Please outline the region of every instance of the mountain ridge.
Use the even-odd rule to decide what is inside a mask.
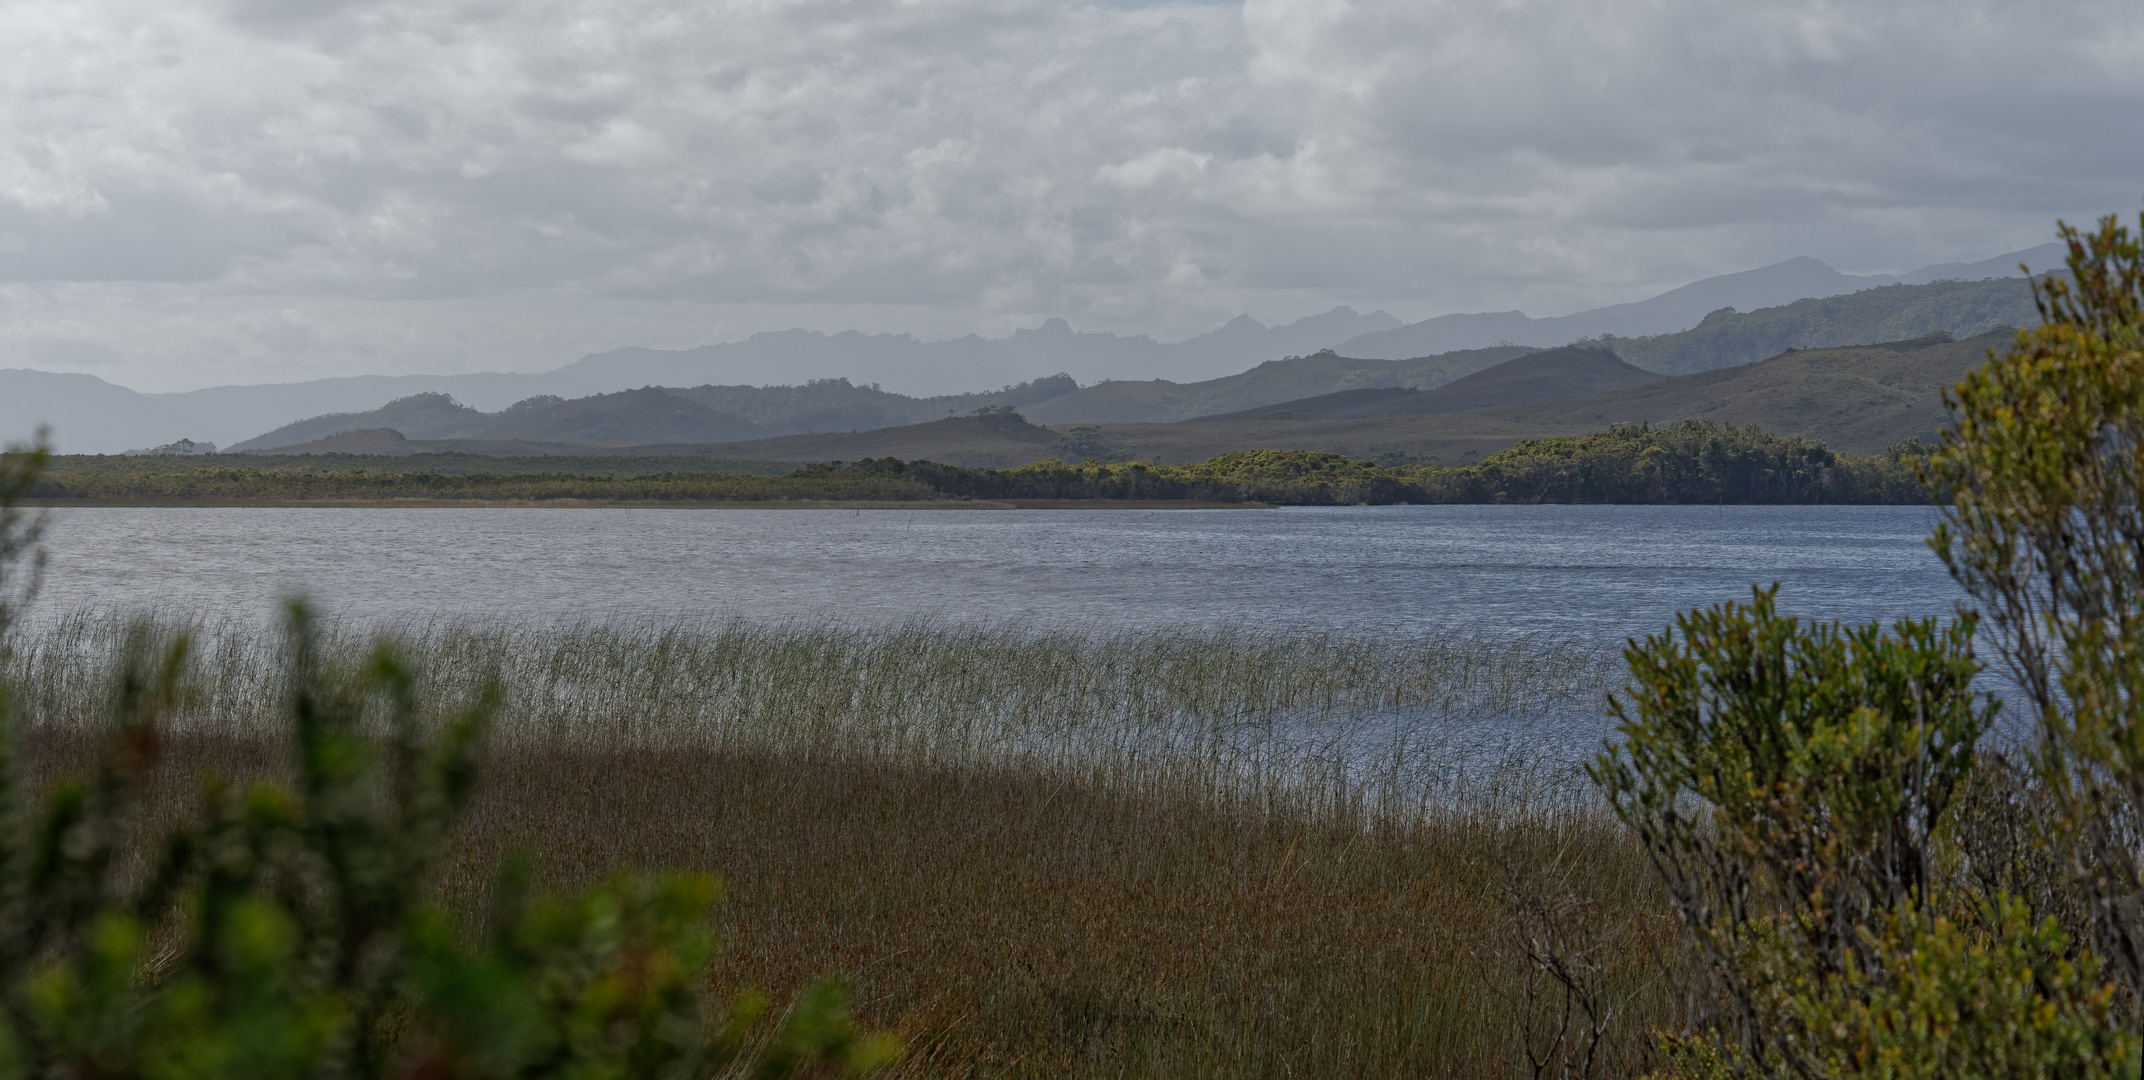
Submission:
[[[1573,398],[1538,393],[1539,384],[1564,378],[1562,369],[1528,355],[1505,363],[1512,370],[1482,382],[1503,385],[1504,401],[1475,411],[1392,414],[1361,418],[1209,418],[1163,423],[1039,426],[1010,411],[853,433],[804,434],[720,444],[615,446],[594,452],[633,455],[688,455],[703,459],[747,461],[828,461],[891,457],[976,467],[1011,467],[1046,459],[1190,463],[1252,449],[1324,451],[1384,463],[1470,464],[1526,439],[1593,433],[1621,424],[1709,420],[1818,439],[1835,450],[1876,454],[1903,440],[1931,437],[1946,419],[1941,393],[2008,338],[1997,331],[1964,340],[1924,339],[1789,352],[1752,364],[1679,376],[1651,377],[1632,385]],[[356,452],[361,445],[384,445],[392,452],[471,452],[479,443],[405,441],[394,432],[365,432],[362,444],[350,434],[278,453]],[[512,453],[536,453],[536,444],[523,443]],[[1366,393],[1390,395],[1404,388],[1374,388]],[[542,452],[587,453],[582,448],[562,447]],[[1550,350],[1583,355],[1598,350]]]
[[[250,441],[265,431],[328,414],[366,412],[418,393],[445,393],[484,412],[543,395],[571,399],[638,388],[656,382],[719,386],[722,366],[771,372],[776,378],[818,374],[862,381],[889,368],[951,359],[970,385],[1005,385],[1056,368],[1079,378],[1169,375],[1149,389],[1160,402],[1136,405],[1140,391],[1105,381],[1093,400],[1115,402],[1119,412],[1093,414],[1105,422],[1132,420],[1131,410],[1152,421],[1268,404],[1277,399],[1225,401],[1178,388],[1214,381],[1194,377],[1221,369],[1240,374],[1259,363],[1335,347],[1359,364],[1446,355],[1513,339],[1535,348],[1566,344],[1583,329],[1636,356],[1647,346],[1623,345],[1654,335],[1646,318],[1688,319],[1690,329],[1721,307],[1750,308],[1751,302],[1696,309],[1769,282],[1802,281],[1803,291],[1865,285],[1880,280],[1912,284],[1984,273],[2015,274],[2015,261],[2052,262],[2055,244],[1974,263],[1940,264],[1893,277],[1844,275],[1807,258],[1691,283],[1649,299],[1550,319],[1531,319],[1520,312],[1452,315],[1405,326],[1384,311],[1365,315],[1345,306],[1274,327],[1243,315],[1181,343],[1074,330],[1060,319],[995,340],[974,336],[930,343],[906,336],[784,331],[697,350],[620,350],[592,354],[548,372],[342,377],[297,383],[222,386],[162,394],[141,394],[88,374],[0,370],[0,435],[24,437],[42,423],[53,423],[61,450],[110,453],[187,438],[227,445]],[[1407,356],[1380,356],[1377,344],[1433,324],[1464,333],[1454,348],[1399,348]],[[876,355],[841,354],[841,347],[875,340]],[[914,418],[890,412],[875,419],[852,415],[856,425]],[[660,368],[695,378],[634,379]]]
[[[1936,264],[1899,275],[1846,275],[1807,255],[1747,271],[1703,279],[1638,302],[1592,309],[1565,316],[1533,318],[1516,311],[1447,315],[1351,339],[1334,347],[1350,356],[1390,359],[1500,344],[1524,344],[1545,348],[1602,336],[1645,337],[1693,328],[1706,315],[1725,307],[1745,311],[1849,294],[1897,284],[1922,285],[1940,281],[2022,277],[2018,263],[2037,267],[2035,273],[2061,268],[2068,251],[2063,244],[2049,243],[1971,263]]]
[[[1198,418],[1210,422],[1267,419],[1367,419],[1376,417],[1472,411],[1505,405],[1539,403],[1582,397],[1658,380],[1662,376],[1631,366],[1607,349],[1575,345],[1530,352],[1428,390],[1402,388],[1349,390],[1233,413],[1219,414]]]

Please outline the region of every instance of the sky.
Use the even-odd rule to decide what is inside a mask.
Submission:
[[[15,0],[0,18],[0,365],[87,372],[143,391],[367,373],[546,370],[602,348],[694,346],[787,328],[994,336],[1060,316],[1077,328],[1183,339],[1244,312],[1272,324],[1346,304],[1411,320],[1457,311],[1521,309],[1537,317],[1639,299],[1692,280],[1809,254],[1855,274],[1982,258],[2051,240],[2055,223],[2144,208],[2144,4],[2109,0],[1247,0],[1241,3],[1070,3],[1059,0]]]

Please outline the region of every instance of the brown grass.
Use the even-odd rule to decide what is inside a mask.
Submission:
[[[1127,767],[1129,743],[1095,739],[1110,726],[1091,716],[1035,743],[960,728],[882,738],[860,718],[826,715],[855,689],[823,654],[817,684],[804,685],[812,665],[788,652],[787,721],[758,710],[732,732],[708,720],[706,701],[687,709],[645,651],[584,661],[573,687],[548,683],[549,705],[525,698],[489,754],[478,797],[440,875],[441,900],[474,923],[504,852],[527,852],[546,886],[571,889],[621,870],[706,869],[730,883],[718,980],[787,994],[824,975],[845,977],[862,1017],[909,1040],[904,1075],[1056,1077],[1195,1076],[1530,1076],[1518,1032],[1554,1021],[1558,999],[1541,993],[1516,937],[1522,900],[1550,898],[1594,939],[1614,942],[1597,978],[1603,1000],[1620,1008],[1596,1076],[1633,1074],[1643,1062],[1646,1030],[1670,1016],[1650,958],[1664,938],[1660,899],[1642,853],[1589,803],[1515,770],[1471,785],[1465,798],[1390,799],[1390,785],[1314,779],[1305,760],[1267,758],[1250,774],[1198,743],[1198,767]],[[261,776],[280,772],[281,750],[263,730],[234,723],[214,733],[199,716],[170,741],[148,819],[158,829],[188,811],[200,775]],[[593,670],[635,664],[647,715],[701,718],[696,737],[656,736],[642,723],[595,724],[602,712],[633,705],[590,688]],[[82,768],[93,754],[83,726],[48,716],[24,749],[37,775]],[[1031,664],[1050,650],[1008,638],[928,639],[960,655],[923,660],[928,642],[911,636],[898,646],[948,681],[979,648],[1025,648]],[[250,666],[209,653],[219,683],[198,708],[228,710],[271,689]],[[1353,655],[1369,671],[1287,691],[1330,703],[1351,685],[1389,682],[1362,653],[1325,642],[1316,667]],[[1173,675],[1195,693],[1236,646],[1185,644]],[[841,637],[871,658],[910,709],[934,684]],[[1110,706],[1119,719],[1174,715],[1182,704],[1159,682],[1134,703]],[[1004,709],[1008,683],[988,682],[929,702]],[[1487,702],[1447,680],[1380,700]],[[571,698],[580,720],[545,735],[528,718]],[[64,664],[24,681],[55,702]],[[1291,677],[1284,646],[1258,662],[1280,682]],[[1110,697],[1092,682],[1057,686],[1101,700]]]

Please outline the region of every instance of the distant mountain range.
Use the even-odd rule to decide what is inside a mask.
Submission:
[[[707,416],[641,397],[644,408],[667,409],[677,434],[767,434],[889,427],[1010,402],[1042,422],[1164,421],[1259,407],[1340,390],[1384,387],[1429,389],[1528,350],[1593,338],[1640,368],[1671,373],[1744,363],[1772,355],[1763,343],[1786,338],[1810,347],[1897,339],[1941,329],[1964,336],[1990,325],[2021,325],[2033,316],[2015,265],[2058,266],[2063,249],[2047,245],[1978,262],[1928,267],[1900,277],[1846,275],[1806,258],[1693,283],[1645,301],[1538,320],[1516,312],[1452,315],[1403,326],[1389,314],[1342,308],[1272,328],[1244,316],[1183,343],[1073,330],[1061,319],[996,340],[973,336],[927,343],[909,336],[787,331],[688,350],[621,349],[592,355],[550,372],[356,377],[145,395],[84,375],[0,369],[0,435],[22,434],[48,423],[62,451],[114,453],[186,439],[256,447],[307,433],[391,426],[367,415],[419,395],[450,395],[459,413],[431,399],[396,406],[397,420],[430,432],[443,423],[467,437],[581,419],[564,428],[597,443],[599,434],[627,435],[625,398],[550,412],[559,403],[664,385]],[[1003,386],[1001,391],[916,397],[881,390],[863,379],[922,369],[966,385]],[[1868,296],[1855,311],[1795,305]],[[830,377],[789,387],[738,385],[800,376]],[[1973,289],[1928,284],[2009,276]],[[1169,380],[1125,380],[1126,375],[1168,374]],[[1089,385],[1042,396],[1079,378]]]
[[[1548,398],[1514,397],[1496,380],[1514,377],[1513,359],[1538,351],[1526,346],[1498,346],[1395,361],[1341,356],[1331,350],[1259,364],[1244,372],[1199,382],[1113,381],[1083,387],[1061,374],[987,393],[915,398],[833,379],[786,387],[705,386],[671,389],[652,387],[572,398],[538,395],[496,412],[477,411],[440,392],[411,395],[374,410],[313,416],[227,448],[255,452],[309,444],[345,432],[390,430],[409,440],[459,440],[469,452],[515,452],[504,445],[545,446],[701,445],[898,427],[979,412],[1016,408],[1036,424],[1165,423],[1196,418],[1333,419],[1467,410]],[[1790,350],[1915,339],[1937,332],[1966,337],[2037,318],[2028,287],[2021,278],[1890,286],[1747,312],[1721,308],[1687,331],[1639,338],[1602,337],[1583,342],[1609,363],[1574,366],[1557,379],[1534,380],[1563,396],[1583,396],[1658,377],[1739,366]]]
[[[1466,465],[1526,439],[1594,432],[1617,423],[1711,420],[1820,439],[1833,449],[1874,454],[1910,438],[1929,438],[1946,420],[1941,393],[2008,340],[1999,331],[1955,342],[1936,336],[1916,340],[1790,352],[1751,364],[1665,378],[1634,370],[1602,350],[1576,346],[1531,353],[1479,373],[1472,388],[1449,383],[1445,390],[1346,392],[1341,397],[1282,403],[1241,417],[1209,417],[1172,423],[1072,425],[1052,429],[1011,423],[1013,417],[971,418],[869,432],[794,436],[695,448],[690,453],[741,460],[851,460],[888,455],[978,466],[1019,464],[1046,456],[1184,463],[1253,448],[1327,451],[1394,464],[1417,462]],[[1374,394],[1384,397],[1381,409],[1349,409]],[[1442,407],[1464,403],[1472,408],[1444,412]],[[1415,411],[1383,411],[1409,402]]]
[[[1394,463],[1468,464],[1528,438],[1584,434],[1616,424],[1702,419],[1815,438],[1838,450],[1876,454],[1903,440],[1930,438],[1946,419],[1941,392],[2009,339],[2000,330],[1960,341],[1938,334],[1914,340],[1792,351],[1755,363],[1677,376],[1662,376],[1629,366],[1607,350],[1585,345],[1531,351],[1430,391],[1390,387],[1347,390],[1234,414],[1171,422],[1037,425],[1009,410],[857,432],[809,433],[714,444],[652,444],[594,449],[555,443],[410,440],[387,428],[346,432],[284,451],[288,453],[395,455],[442,453],[619,455],[631,459],[690,457],[700,469],[711,460],[747,463],[853,460],[890,456],[980,467],[1012,467],[1051,457],[1067,460],[1193,462],[1233,451],[1261,448],[1324,451]]]

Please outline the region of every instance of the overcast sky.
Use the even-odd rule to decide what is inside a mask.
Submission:
[[[1412,318],[1512,307],[1543,316],[1644,297],[1696,278],[1809,254],[1853,273],[1980,258],[2050,240],[2054,220],[2144,207],[2144,3],[1983,0],[1326,0],[1086,5],[1050,0],[730,2],[663,0],[15,0],[0,12],[0,365],[86,371],[142,389],[407,371],[542,370],[617,345],[688,346],[793,326],[995,336],[1060,315],[1078,328],[1188,337],[1239,313],[1279,322],[1344,303]]]

